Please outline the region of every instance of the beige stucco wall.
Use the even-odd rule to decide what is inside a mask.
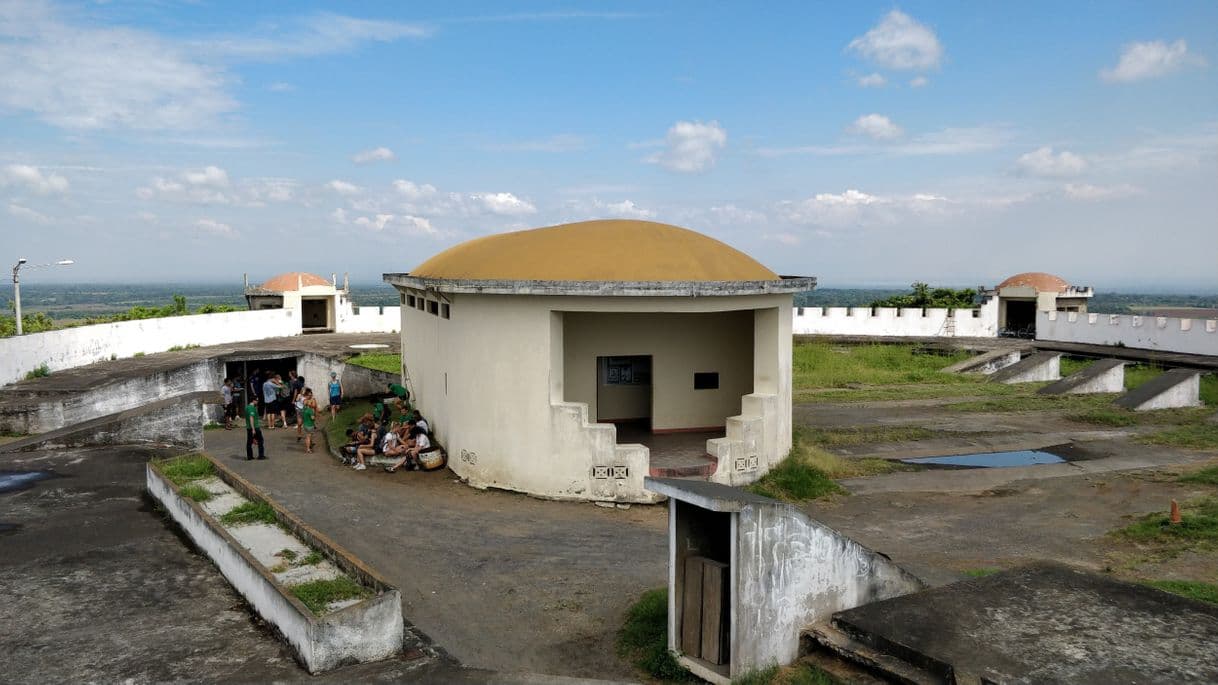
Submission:
[[[708,313],[625,313],[569,312],[564,314],[564,400],[589,404],[589,416],[613,419],[644,417],[650,403],[653,430],[665,430],[724,426],[725,418],[740,413],[741,397],[753,390],[753,316],[751,310]],[[633,356],[638,355],[652,357],[652,384],[648,386],[600,385],[597,356]],[[693,390],[694,372],[719,372],[719,389]]]
[[[786,419],[779,418],[773,445],[785,451],[790,446],[790,295],[686,298],[674,297],[594,297],[463,295],[445,295],[451,311],[449,320],[406,305],[400,309],[404,365],[411,389],[441,444],[448,450],[450,467],[472,485],[517,490],[555,498],[604,499],[590,480],[595,453],[608,465],[615,465],[612,426],[583,428],[569,405],[559,412],[566,398],[566,317],[579,317],[578,312],[610,312],[646,314],[775,309],[774,333],[763,337],[771,341],[777,370],[766,374],[785,378],[786,390],[781,393]],[[642,487],[643,470],[633,460],[629,484],[619,483],[613,499],[646,502],[653,498]],[[618,461],[637,458],[640,449],[616,447]],[[739,385],[732,414],[740,412],[741,395],[751,390]],[[756,366],[756,360],[746,347],[742,352],[743,364]],[[753,339],[752,312],[740,314]],[[716,411],[720,423],[728,406],[726,398]],[[595,358],[588,378],[595,380]],[[672,421],[690,420],[676,413]],[[704,339],[693,345],[717,344]],[[692,369],[687,382],[692,391]]]

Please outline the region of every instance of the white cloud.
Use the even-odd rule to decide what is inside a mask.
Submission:
[[[1074,199],[1089,201],[1095,201],[1125,197],[1142,194],[1142,189],[1129,184],[1123,184],[1108,186],[1100,186],[1084,183],[1069,183],[1064,186],[1064,190],[1067,196]]]
[[[436,232],[429,220],[420,217],[409,215],[400,215],[384,213],[379,213],[372,216],[358,216],[352,223],[358,226],[379,232],[384,231],[388,228],[397,229],[398,232],[409,235],[432,234]]]
[[[1045,177],[1061,177],[1074,176],[1083,172],[1087,166],[1087,162],[1080,156],[1065,150],[1055,154],[1052,147],[1044,146],[1034,151],[1021,155],[1016,162],[1020,171],[1031,175]]]
[[[1136,42],[1125,45],[1118,63],[1113,69],[1102,69],[1099,73],[1101,79],[1107,82],[1130,82],[1163,76],[1187,66],[1205,66],[1206,62],[1201,56],[1189,53],[1186,41],[1178,40],[1170,44],[1160,41]]]
[[[526,152],[543,152],[560,153],[582,151],[588,147],[587,141],[581,136],[573,134],[558,134],[544,139],[519,141],[489,145],[488,149],[499,151]]]
[[[243,189],[246,204],[261,206],[269,202],[283,203],[295,199],[299,183],[293,179],[279,178],[260,178],[244,180]]]
[[[192,130],[214,126],[240,107],[230,91],[236,81],[227,71],[230,62],[246,60],[277,60],[349,51],[364,43],[426,37],[431,32],[424,26],[319,13],[275,25],[262,25],[243,35],[176,38],[144,30],[77,21],[83,12],[68,14],[48,3],[31,0],[0,3],[0,110],[31,113],[49,124],[68,129]]]
[[[532,214],[537,211],[535,206],[528,202],[517,197],[511,193],[504,192],[496,193],[476,193],[468,196],[474,201],[484,207],[486,211],[496,215],[511,216]]]
[[[41,213],[29,208],[13,203],[8,203],[7,210],[10,215],[20,219],[36,223],[43,224],[49,223],[49,218]]]
[[[21,186],[41,195],[66,192],[69,187],[69,182],[65,177],[52,172],[44,174],[39,168],[27,165],[11,164],[4,168],[3,172],[0,176],[0,186],[13,185]]]
[[[335,192],[341,195],[354,195],[360,193],[361,189],[357,186],[346,181],[335,179],[327,183],[326,187]]]
[[[396,154],[390,149],[384,146],[361,151],[352,156],[352,161],[358,164],[365,164],[380,161],[390,161],[396,159]]]
[[[393,182],[394,189],[411,201],[417,201],[436,196],[438,192],[434,185],[424,184],[420,185],[408,180],[399,179]]]
[[[849,129],[853,133],[867,136],[875,140],[891,140],[903,136],[903,129],[894,123],[886,116],[873,113],[861,116],[855,120]]]
[[[709,211],[712,217],[721,224],[728,225],[764,224],[768,219],[765,213],[745,208],[741,208],[731,204],[719,206],[712,206]]]
[[[208,166],[203,169],[196,171],[187,171],[183,173],[182,177],[189,185],[217,188],[225,188],[229,187],[229,179],[226,171],[220,168],[213,166]]]
[[[855,39],[849,44],[848,49],[883,67],[900,70],[922,70],[936,68],[940,65],[944,51],[934,31],[902,12],[894,9],[884,16],[878,24],[862,36]]]
[[[929,84],[929,79],[924,76],[917,76],[909,81],[909,87],[914,88],[920,88],[925,86]]]
[[[756,151],[761,157],[778,157],[792,155],[836,156],[855,156],[879,154],[897,156],[952,155],[968,154],[987,151],[1002,147],[1009,143],[1013,137],[1011,130],[1004,126],[979,126],[975,127],[949,128],[917,136],[903,143],[881,145],[869,144],[825,145],[761,148]]]
[[[808,199],[778,203],[776,210],[783,219],[792,224],[817,226],[826,229],[839,229],[877,225],[894,225],[914,215],[940,214],[951,209],[956,203],[941,195],[926,193],[886,196],[871,194],[855,189],[848,189],[841,193],[819,193]]]
[[[861,87],[867,88],[870,87],[884,87],[887,83],[887,79],[881,73],[872,73],[858,78],[856,83]]]
[[[216,236],[227,237],[236,237],[236,232],[230,225],[208,218],[203,218],[195,222],[195,227],[202,232]]]
[[[645,158],[646,162],[660,165],[673,171],[688,173],[706,171],[714,166],[718,152],[725,147],[727,140],[726,131],[715,121],[704,123],[697,121],[679,121],[668,130],[664,143],[665,149]]]
[[[347,211],[343,208],[335,208],[330,215],[331,219],[337,223],[341,224],[345,224],[348,222]]]

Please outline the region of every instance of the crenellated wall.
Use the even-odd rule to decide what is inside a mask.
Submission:
[[[1192,319],[1186,318],[1064,312],[1051,311],[1037,313],[1037,340],[1113,346],[1218,356],[1218,319]]]
[[[998,332],[998,300],[992,297],[976,309],[914,308],[828,307],[798,307],[793,310],[793,333],[808,335],[845,335],[887,337],[929,337],[944,336],[967,337],[995,337]]]

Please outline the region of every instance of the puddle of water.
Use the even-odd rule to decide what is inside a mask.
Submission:
[[[904,463],[927,465],[937,465],[980,468],[998,468],[1058,463],[1063,463],[1067,460],[1055,454],[1041,450],[1022,450],[1016,451],[996,452],[934,457],[903,459]]]
[[[0,494],[21,490],[31,487],[35,483],[44,479],[50,478],[54,475],[48,471],[0,471]]]

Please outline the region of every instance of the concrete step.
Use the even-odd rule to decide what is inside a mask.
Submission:
[[[1000,349],[986,352],[961,361],[942,369],[943,372],[952,373],[972,373],[991,374],[1001,369],[1016,363],[1021,359],[1024,350],[1016,349]]]
[[[881,682],[899,683],[903,685],[942,685],[949,680],[870,646],[832,624],[824,622],[805,627],[801,636],[801,650],[805,658],[820,649],[857,665],[870,677],[875,676]]]
[[[989,381],[1010,384],[1027,382],[1048,381],[1054,381],[1060,379],[1060,353],[1044,352],[1039,352],[1025,357],[1018,362],[994,372],[989,377]]]
[[[1146,382],[1115,400],[1115,405],[1136,411],[1197,406],[1201,405],[1199,394],[1201,370],[1185,368],[1173,368]]]
[[[649,475],[653,477],[676,478],[709,478],[714,472],[718,463],[716,458],[708,454],[703,461],[680,463],[652,463],[649,467]]]
[[[1109,358],[1097,361],[1080,371],[1038,390],[1038,394],[1053,395],[1063,394],[1116,393],[1124,390],[1124,367],[1127,362]]]

